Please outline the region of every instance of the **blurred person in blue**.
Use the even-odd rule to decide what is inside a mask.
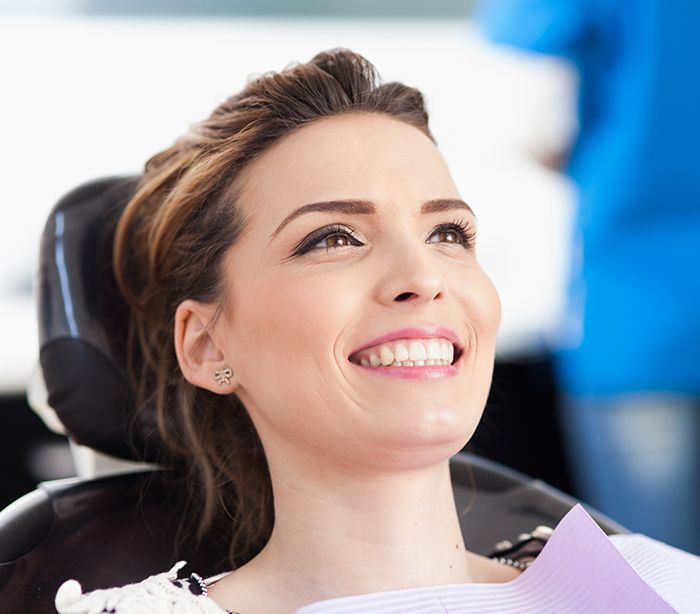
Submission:
[[[579,74],[578,108],[579,130],[565,169],[579,189],[567,311],[554,357],[562,393],[562,424],[578,495],[630,528],[700,554],[700,180],[696,150],[700,141],[700,81],[696,64],[700,56],[700,3],[688,0],[485,0],[479,8],[479,20],[491,40],[531,51],[561,56],[573,63]]]

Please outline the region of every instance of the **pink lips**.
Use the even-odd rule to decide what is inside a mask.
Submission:
[[[435,325],[429,325],[418,327],[408,327],[395,330],[369,341],[353,351],[351,355],[368,348],[399,339],[417,339],[444,338],[454,344],[458,357],[451,365],[416,366],[410,367],[365,367],[352,362],[356,367],[391,377],[395,377],[407,379],[436,379],[453,376],[458,372],[458,364],[461,360],[462,348],[458,337],[454,331],[443,326]]]

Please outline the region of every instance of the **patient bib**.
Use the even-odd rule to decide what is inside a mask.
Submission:
[[[597,613],[624,614],[664,614],[678,612],[646,582],[581,506],[577,505],[561,520],[540,553],[527,570],[510,582],[493,584],[458,584],[398,590],[319,601],[296,610],[295,614],[347,614],[359,612],[400,612],[404,614],[528,614]],[[691,582],[700,580],[700,566],[695,560],[695,572],[698,577],[685,579]]]

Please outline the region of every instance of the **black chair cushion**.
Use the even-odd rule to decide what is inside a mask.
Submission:
[[[48,218],[41,241],[38,293],[40,351],[40,362],[48,394],[48,401],[74,441],[114,456],[134,460],[157,461],[162,445],[155,422],[148,412],[137,412],[126,372],[126,336],[128,308],[117,287],[112,267],[112,246],[116,224],[124,207],[134,193],[139,177],[117,177],[95,181],[75,189],[59,201]]]

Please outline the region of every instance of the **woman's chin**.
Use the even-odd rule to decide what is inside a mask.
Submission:
[[[379,436],[384,457],[393,457],[404,460],[407,456],[417,463],[435,462],[452,456],[458,452],[468,443],[477,427],[481,414],[473,415],[465,415],[463,408],[459,413],[448,409],[442,409],[423,414],[420,419],[410,419],[409,415],[399,424],[394,424],[392,429]]]

